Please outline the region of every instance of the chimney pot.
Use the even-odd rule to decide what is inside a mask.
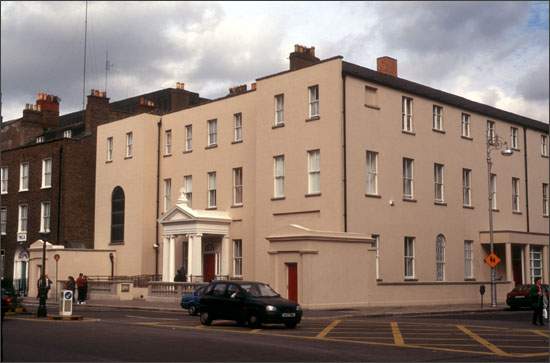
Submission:
[[[395,77],[397,77],[397,60],[388,56],[385,56],[377,58],[377,71],[381,73]]]

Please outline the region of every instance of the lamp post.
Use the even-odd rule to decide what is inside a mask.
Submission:
[[[37,318],[47,317],[47,309],[46,305],[47,293],[47,287],[45,274],[46,264],[46,241],[42,240],[43,245],[42,256],[42,265],[40,281],[39,286],[39,304],[37,312]]]
[[[513,154],[513,151],[503,139],[498,136],[493,131],[487,133],[487,140],[486,144],[487,148],[487,159],[488,181],[488,200],[489,222],[490,244],[490,253],[494,254],[494,242],[493,219],[493,195],[491,183],[491,172],[493,163],[491,157],[491,152],[494,150],[498,150],[502,149],[501,154],[504,156],[509,156]],[[495,267],[491,267],[491,307],[496,307],[496,272]]]

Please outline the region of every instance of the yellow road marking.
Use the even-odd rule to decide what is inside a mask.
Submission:
[[[254,329],[248,332],[251,334],[256,334],[262,331],[262,329]]]
[[[470,330],[464,326],[460,325],[456,325],[457,328],[488,349],[492,352],[500,356],[509,356],[509,354],[505,352],[496,346],[480,336]]]
[[[392,332],[394,339],[395,345],[402,346],[405,344],[398,325],[397,322],[392,322],[390,323],[392,331]]]
[[[539,330],[530,330],[534,333],[541,336],[548,338],[550,337],[550,335],[546,332]]]
[[[333,321],[320,332],[316,337],[317,338],[325,338],[327,334],[337,326],[337,325],[342,321],[337,319]]]

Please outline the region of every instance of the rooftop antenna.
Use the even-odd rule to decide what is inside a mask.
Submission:
[[[85,12],[85,31],[84,36],[85,34],[84,43],[84,59],[83,80],[83,92],[82,105],[82,109],[85,109],[86,79],[86,61],[87,41],[87,21],[88,5],[88,1],[86,1]]]
[[[108,79],[108,75],[112,65],[109,61],[108,54],[108,48],[106,51],[105,74],[105,89],[104,87],[105,93],[107,93]]]

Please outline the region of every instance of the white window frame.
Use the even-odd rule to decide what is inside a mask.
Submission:
[[[408,236],[404,238],[404,279],[415,279],[415,237],[410,237]],[[410,265],[409,268],[412,273],[408,274],[408,264]],[[410,248],[406,248],[409,241],[410,243]]]
[[[242,259],[243,261],[242,252],[242,241],[241,239],[240,239],[233,240],[233,276],[237,277],[241,277],[243,273],[242,266]]]
[[[471,178],[472,170],[470,169],[463,168],[463,206],[468,206],[468,207],[472,206],[472,201],[471,182]]]
[[[109,162],[113,160],[113,137],[109,137],[107,138],[106,147],[106,161]]]
[[[20,192],[29,190],[29,168],[30,170],[29,162],[23,162],[21,163],[20,164],[20,177],[19,190]]]
[[[207,146],[211,147],[212,146],[216,146],[217,144],[217,119],[207,120],[208,138],[208,142]]]
[[[309,103],[309,118],[318,117],[319,117],[320,113],[320,108],[319,85],[316,85],[308,87]]]
[[[546,135],[541,135],[541,155],[547,157],[548,155],[548,136]]]
[[[172,192],[171,183],[171,178],[166,178],[163,183],[164,187],[164,196],[163,200],[164,204],[163,208],[163,212],[166,213],[171,206],[172,202],[171,201],[171,190]]]
[[[512,211],[515,212],[520,212],[520,179],[515,177],[512,177]]]
[[[491,190],[492,198],[492,209],[494,210],[498,210],[497,197],[497,175],[493,173],[492,172],[490,179]]]
[[[50,231],[51,215],[51,204],[48,200],[48,202],[41,202],[41,208],[40,229],[40,233],[49,233]]]
[[[543,212],[543,216],[547,217],[548,215],[549,217],[550,206],[550,202],[549,197],[550,199],[549,192],[550,194],[549,184],[547,183],[543,183],[542,186],[543,191],[542,189],[543,200],[542,198],[543,204],[543,209],[542,207]]]
[[[320,157],[320,149],[316,149],[314,150],[310,150],[306,153],[308,153],[308,194],[321,194],[321,170],[320,166],[321,162]]]
[[[165,130],[164,145],[164,155],[167,156],[172,154],[172,130]]]
[[[237,168],[233,168],[233,205],[239,206],[244,204],[243,203],[244,196],[243,194],[244,190],[243,189],[243,170],[242,166]]]
[[[19,204],[18,209],[18,233],[27,233],[28,229],[28,204]]]
[[[403,158],[403,198],[408,199],[414,199],[414,159],[407,158]],[[410,190],[410,193],[407,194],[407,186]]]
[[[192,151],[193,148],[192,145],[193,132],[192,125],[186,125],[185,128],[186,132],[185,151]]]
[[[208,172],[207,175],[207,186],[208,190],[207,197],[207,204],[208,208],[216,208],[217,206],[216,176],[216,172]]]
[[[7,231],[7,207],[3,207],[1,208],[0,209],[0,234],[2,235],[6,235]]]
[[[406,132],[414,132],[413,121],[413,99],[409,97],[403,96],[402,99],[402,130]]]
[[[443,116],[443,106],[433,105],[433,129],[436,130],[440,131],[444,131]]]
[[[376,278],[377,280],[381,280],[380,267],[380,235],[376,234],[372,234],[372,237],[375,241],[375,264]]]
[[[279,94],[274,96],[274,102],[275,106],[274,107],[275,111],[274,120],[274,125],[276,126],[280,126],[284,125],[284,94]]]
[[[531,284],[535,283],[537,278],[542,278],[544,272],[543,269],[543,251],[542,246],[537,246],[531,245],[529,251],[529,266],[530,270]]]
[[[511,140],[511,148],[517,150],[519,149],[519,133],[518,131],[519,129],[515,127],[511,127],[510,136]]]
[[[445,203],[444,176],[444,165],[442,164],[434,163],[434,199],[436,203]]]
[[[465,240],[464,243],[464,278],[467,279],[473,279],[474,277],[474,258],[473,241],[469,240]]]
[[[274,163],[274,198],[285,198],[285,160],[284,155],[278,155],[273,157]]]
[[[43,189],[47,188],[51,188],[52,184],[52,173],[53,163],[52,158],[47,158],[42,160],[42,177],[41,188]]]
[[[445,281],[445,248],[446,240],[444,236],[441,234],[436,237],[436,281]]]
[[[233,120],[234,128],[234,142],[239,142],[243,141],[242,128],[242,113],[235,113],[233,116],[234,122]]]
[[[463,137],[470,138],[471,136],[471,117],[469,114],[463,113],[462,114],[461,125],[462,135]]]
[[[130,132],[126,133],[126,153],[125,157],[128,158],[132,158],[133,156],[133,132]]]
[[[494,121],[488,120],[487,121],[487,140],[493,141],[495,139],[496,133],[496,126]]]
[[[3,167],[0,167],[0,194],[6,194],[8,193],[9,179],[9,170],[7,166]]]
[[[366,167],[367,171],[366,182],[366,193],[369,195],[378,195],[378,152],[367,150],[366,153]]]
[[[72,130],[68,129],[70,130],[65,130],[63,134],[63,137],[66,138],[71,138],[72,136]]]
[[[192,175],[186,175],[185,177],[184,175],[183,184],[184,191],[186,198],[187,198],[189,207],[193,206],[192,205]]]

